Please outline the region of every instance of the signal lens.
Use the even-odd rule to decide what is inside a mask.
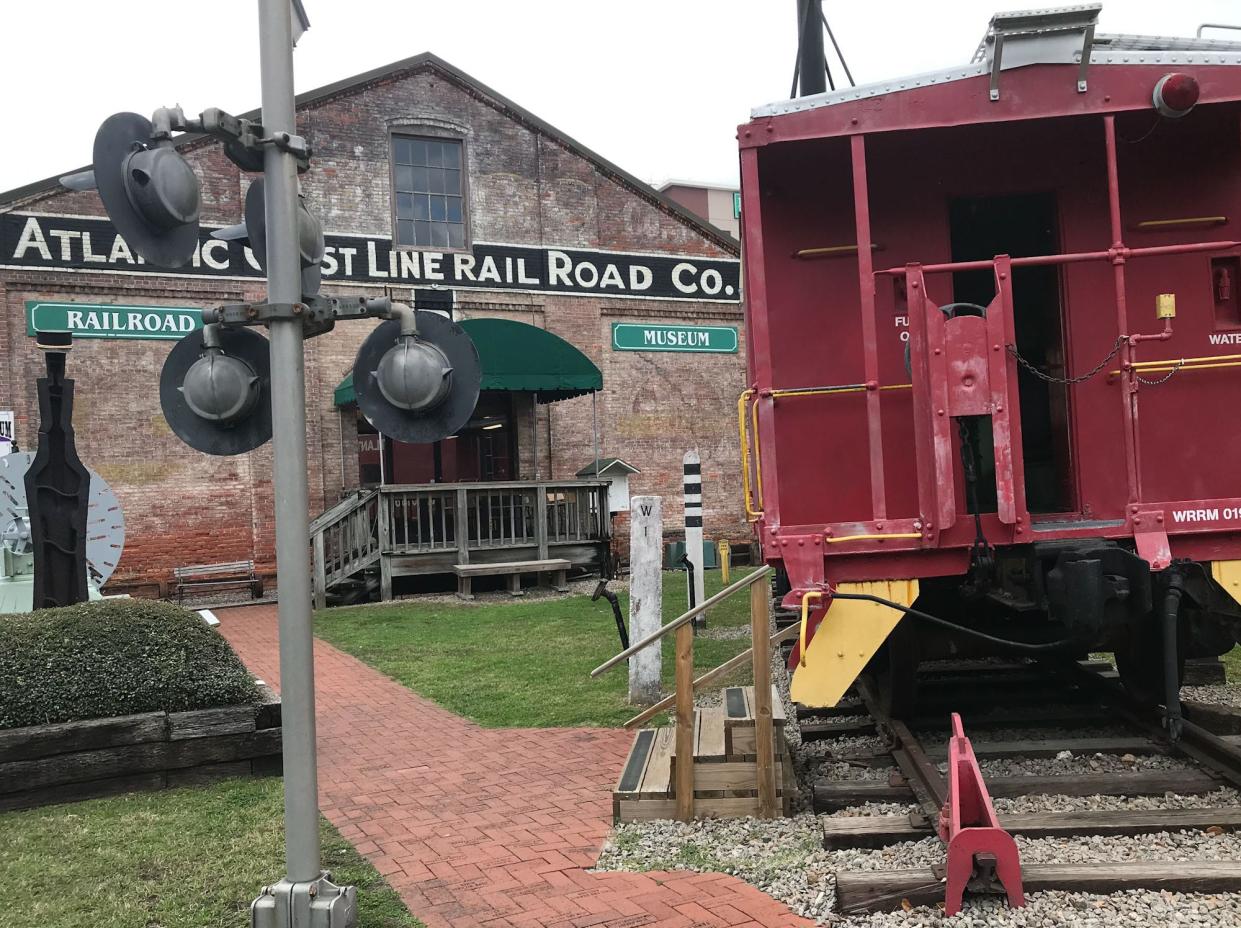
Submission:
[[[1200,88],[1196,79],[1188,74],[1174,72],[1163,76],[1156,84],[1153,93],[1153,103],[1160,115],[1171,118],[1178,118],[1187,114],[1199,100]]]

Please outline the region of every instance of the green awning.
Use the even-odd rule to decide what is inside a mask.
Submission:
[[[602,390],[602,373],[585,355],[565,340],[543,329],[513,320],[488,318],[462,320],[459,324],[470,336],[478,351],[482,369],[481,389],[536,393],[541,404]],[[351,371],[334,390],[335,406],[345,406],[356,402]]]
[[[334,406],[341,407],[356,403],[356,395],[353,385],[353,373],[351,370],[334,390]]]

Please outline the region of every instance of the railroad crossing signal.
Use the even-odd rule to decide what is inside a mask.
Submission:
[[[246,194],[243,223],[211,232],[212,238],[228,241],[238,241],[251,248],[257,262],[263,270],[267,268],[265,183],[263,177],[258,177],[251,184]],[[299,258],[302,271],[302,294],[305,299],[317,296],[321,285],[321,262],[326,248],[321,223],[306,207],[304,196],[298,195],[298,232]]]
[[[408,443],[430,443],[454,434],[469,420],[477,401],[482,374],[474,346],[462,328],[433,313],[419,313],[385,299],[337,299],[320,297],[323,226],[297,195],[295,239],[300,277],[299,301],[230,305],[203,312],[204,329],[187,334],[168,356],[161,374],[161,406],[172,431],[195,450],[214,455],[235,455],[253,450],[272,438],[270,367],[266,339],[243,328],[287,320],[299,322],[305,338],[331,331],[338,319],[375,317],[388,318],[365,342],[353,367],[361,411],[384,434]],[[309,167],[310,152],[300,138],[283,133],[264,136],[264,126],[211,109],[192,120],[175,108],[158,110],[153,120],[127,112],[108,117],[97,134],[93,169],[62,179],[66,186],[79,190],[97,188],[109,216],[132,249],[152,264],[176,268],[189,260],[199,243],[199,178],[173,145],[173,131],[204,131],[224,141],[226,154],[245,172],[262,169],[264,148],[273,146],[297,158],[299,167]],[[258,176],[247,190],[243,223],[214,231],[212,237],[250,246],[261,269],[269,270],[266,180]]]
[[[129,246],[149,263],[170,267],[179,267],[188,261],[198,246],[200,193],[198,179],[189,165],[168,139],[158,137],[152,121],[134,113],[117,113],[105,120],[96,134],[93,152],[94,181],[109,217]]]
[[[96,136],[92,169],[61,179],[72,190],[98,189],[107,213],[128,245],[150,264],[175,268],[187,262],[199,246],[200,182],[175,146],[173,132],[206,133],[222,142],[225,154],[243,171],[264,173],[247,192],[244,224],[216,233],[227,240],[247,239],[268,278],[267,302],[229,305],[203,310],[204,328],[186,335],[170,352],[160,376],[160,404],[173,431],[192,448],[215,456],[245,453],[272,439],[279,605],[287,876],[262,890],[251,906],[252,928],[353,928],[357,920],[356,889],[333,884],[320,862],[309,561],[307,454],[305,440],[304,339],[329,332],[340,319],[387,318],[364,343],[353,372],[363,414],[382,422],[382,432],[405,442],[431,442],[455,433],[472,415],[482,377],[477,352],[467,335],[454,323],[386,299],[321,297],[322,227],[298,195],[296,174],[309,169],[311,150],[296,133],[292,64],[293,44],[309,25],[300,0],[258,0],[263,107],[261,123],[210,109],[191,119],[178,108],[158,109],[150,120],[128,112],[108,117]],[[252,330],[266,325],[270,340]]]

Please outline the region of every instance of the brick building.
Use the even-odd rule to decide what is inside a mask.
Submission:
[[[326,231],[325,294],[391,295],[482,324],[502,371],[484,369],[484,393],[474,420],[457,438],[434,446],[402,446],[376,434],[356,412],[348,379],[357,349],[374,324],[351,322],[306,344],[311,517],[370,481],[409,483],[572,478],[597,455],[631,463],[629,492],[663,494],[670,536],[680,519],[681,454],[693,446],[703,455],[706,536],[747,538],[741,503],[735,407],[745,371],[736,241],[643,183],[435,56],[424,54],[299,96],[297,124],[315,153],[302,190]],[[31,332],[67,324],[76,333],[69,369],[77,384],[76,425],[80,457],[112,484],[126,513],[128,546],[113,581],[133,586],[165,580],[176,565],[251,558],[270,571],[273,545],[270,445],[234,458],[211,458],[190,450],[172,435],[159,412],[158,381],[162,362],[177,337],[201,324],[199,310],[219,303],[262,300],[264,282],[248,248],[208,238],[211,229],[238,221],[250,176],[238,171],[212,139],[186,136],[179,145],[202,179],[203,238],[192,263],[172,273],[143,264],[114,232],[95,194],[63,191],[53,177],[0,195],[0,278],[5,310],[0,332],[0,412],[13,411],[20,446],[28,448],[38,427],[34,381],[43,368]],[[541,369],[542,348],[515,355],[518,345],[492,319],[536,328],[580,354],[603,388]]]
[[[657,188],[660,193],[735,238],[740,238],[741,195],[739,186],[722,185],[680,180],[669,180]]]

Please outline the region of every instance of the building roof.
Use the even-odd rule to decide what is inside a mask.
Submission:
[[[430,52],[426,52],[296,95],[296,109],[307,109],[341,96],[359,92],[374,84],[425,71],[433,71],[517,121],[591,163],[597,170],[732,254],[739,254],[739,241],[662,194],[651,186],[461,70]],[[0,192],[0,210],[12,207],[20,201],[41,195],[62,192],[58,178],[79,171],[89,170],[91,166],[85,165],[8,191]],[[176,147],[183,148],[211,140],[202,133],[187,133],[177,138]],[[243,118],[258,120],[261,112],[257,109],[241,114]]]
[[[622,459],[616,458],[600,458],[587,465],[577,472],[575,476],[580,477],[592,477],[597,475],[601,477],[607,477],[640,473],[638,469]]]
[[[658,185],[657,190],[662,193],[671,187],[683,187],[708,190],[720,190],[732,192],[736,192],[740,190],[739,184],[726,184],[677,179],[669,179]]]

